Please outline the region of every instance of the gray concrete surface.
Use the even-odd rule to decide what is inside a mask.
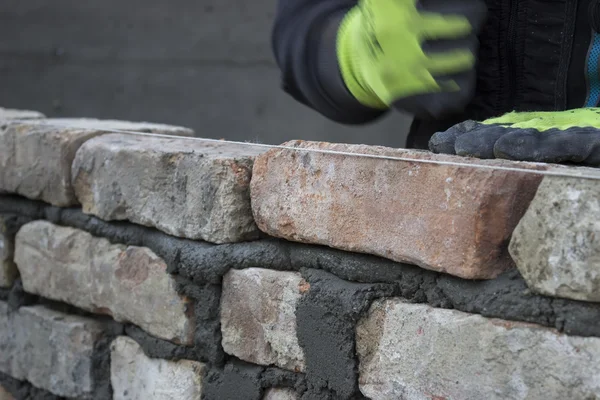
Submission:
[[[258,0],[251,2],[240,0],[127,0],[89,0],[77,2],[70,0],[3,0],[0,4],[0,105],[5,107],[35,109],[51,116],[114,118],[185,125],[195,129],[199,136],[274,143],[295,139],[403,146],[410,118],[396,113],[366,126],[345,126],[328,120],[290,98],[279,88],[279,72],[271,55],[270,35],[276,0]]]

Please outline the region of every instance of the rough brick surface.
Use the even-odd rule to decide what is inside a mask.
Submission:
[[[515,172],[403,161],[389,161],[373,158],[274,149],[257,158],[254,165],[251,190],[253,210],[259,228],[270,235],[300,242],[320,244],[349,251],[369,253],[402,262],[413,263],[428,269],[445,272],[465,278],[492,278],[513,265],[506,248],[513,229],[525,211],[541,179],[538,175]],[[543,168],[532,164],[492,160],[474,160],[415,151],[368,146],[303,142],[289,142],[288,146],[400,157],[412,159],[448,161],[529,168]]]
[[[3,217],[0,215],[0,288],[4,288],[11,287],[18,275],[18,271],[13,261],[14,243],[6,234],[6,228]]]
[[[21,120],[24,119],[36,119],[45,118],[45,115],[39,112],[31,110],[27,110],[4,108],[0,107],[0,121],[12,120],[17,119]]]
[[[20,271],[25,291],[43,296],[51,299],[68,303],[89,311],[111,315],[115,320],[132,322],[154,336],[178,343],[192,344],[194,329],[193,308],[186,298],[182,298],[176,293],[174,280],[166,272],[166,263],[147,248],[114,244],[103,238],[94,237],[88,233],[74,228],[57,226],[45,221],[34,221],[23,226],[17,234],[15,250],[15,261]]]
[[[250,205],[249,188],[253,158],[259,151],[252,147],[222,143],[160,138],[138,137],[123,135],[107,135],[89,141],[78,151],[73,167],[73,180],[78,199],[82,203],[84,212],[92,214],[106,220],[128,220],[142,225],[151,226],[175,236],[218,243],[239,241],[257,238],[258,230],[253,219]]]
[[[438,309],[429,306],[406,303],[399,299],[375,301],[367,316],[357,325],[357,351],[359,358],[359,383],[362,393],[370,399],[459,399],[463,400],[498,399],[518,399],[545,400],[550,396],[557,399],[595,399],[600,392],[600,338],[570,337],[536,325],[490,319],[454,310]]]
[[[528,210],[514,231],[509,248],[511,254],[519,270],[530,288],[536,292],[547,295],[586,301],[600,302],[600,181],[545,177],[537,193]]]
[[[35,386],[66,397],[89,398],[95,389],[92,374],[92,360],[94,345],[102,333],[99,323],[91,319],[65,314],[41,306],[21,307],[17,312],[10,312],[6,303],[0,302],[0,371],[17,379],[29,381]]]
[[[155,400],[200,399],[202,391],[202,378],[204,371],[204,364],[194,361],[186,360],[172,361],[150,358],[145,355],[141,347],[132,339],[126,336],[119,336],[111,343],[111,382],[113,389],[113,400],[142,400],[151,399]]]
[[[16,193],[34,200],[42,200],[56,206],[68,206],[78,204],[71,185],[71,165],[76,152],[83,142],[95,136],[105,133],[102,129],[125,129],[135,131],[148,131],[180,135],[188,135],[192,132],[185,128],[156,124],[121,121],[86,119],[44,119],[25,122],[13,122],[0,127],[0,192]]]
[[[230,270],[224,277],[221,304],[221,329],[223,334],[222,343],[226,352],[246,361],[262,365],[275,365],[288,370],[303,371],[305,367],[304,354],[298,343],[296,332],[296,305],[307,285],[298,273],[274,271],[260,268],[250,268],[241,270]]]
[[[272,388],[267,390],[266,390],[263,396],[262,400],[298,400],[299,398],[296,392],[291,389],[283,388]]]

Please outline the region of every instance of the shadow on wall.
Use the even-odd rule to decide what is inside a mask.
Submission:
[[[50,116],[113,118],[184,125],[194,129],[198,136],[234,140],[246,140],[277,144],[293,139],[403,146],[411,118],[396,113],[366,126],[345,126],[329,121],[315,112],[297,103],[279,88],[279,72],[273,60],[269,37],[277,0],[259,0],[252,2],[241,0],[176,0],[89,0],[82,2],[67,0],[3,0],[0,4],[0,102],[4,107],[36,109]]]

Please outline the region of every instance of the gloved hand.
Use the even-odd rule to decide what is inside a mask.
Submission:
[[[426,117],[440,118],[446,114],[461,111],[471,99],[474,91],[476,75],[475,71],[476,55],[479,44],[477,35],[485,19],[487,8],[483,0],[359,0],[358,4],[347,13],[340,25],[337,37],[337,55],[343,80],[350,91],[359,102],[372,108],[385,109],[393,106],[421,118]]]
[[[600,108],[581,108],[572,110],[553,112],[513,112],[479,122],[475,121],[466,121],[453,126],[446,131],[434,134],[430,140],[429,147],[432,152],[450,154],[487,159],[496,158],[525,161],[553,163],[570,162],[593,166],[600,166]]]

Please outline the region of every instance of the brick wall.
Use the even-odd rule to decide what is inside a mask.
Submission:
[[[190,141],[191,130],[176,126],[108,120],[48,119],[37,113],[0,110],[0,399],[303,399],[600,399],[600,185],[594,180],[540,175],[522,170],[583,172],[600,176],[596,169],[539,164],[473,160],[391,148],[307,142],[286,143],[299,149],[266,149],[238,144]],[[309,152],[305,148],[401,157],[403,161]],[[106,132],[106,128],[158,133],[160,137]],[[520,171],[468,167],[465,163],[488,166],[519,167]]]

